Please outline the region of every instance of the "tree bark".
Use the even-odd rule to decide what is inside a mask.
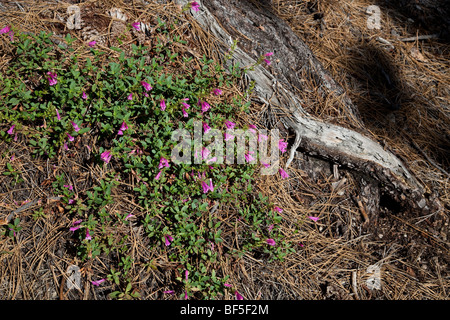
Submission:
[[[234,40],[238,40],[237,48],[233,52],[232,62],[239,62],[241,66],[251,66],[261,55],[272,51],[278,62],[272,64],[272,73],[261,64],[246,73],[255,84],[253,93],[256,98],[271,107],[274,112],[280,115],[280,120],[286,128],[292,129],[296,135],[295,142],[290,147],[290,155],[286,165],[288,167],[299,149],[309,154],[361,172],[379,181],[383,192],[388,193],[396,201],[407,204],[411,208],[426,212],[435,211],[441,207],[437,199],[431,199],[425,195],[424,188],[402,162],[392,153],[370,138],[362,122],[358,111],[341,86],[336,83],[307,46],[292,30],[286,23],[270,11],[270,5],[265,1],[221,0],[198,1],[201,9],[197,12],[191,11],[192,16],[202,29],[217,38],[217,47],[222,55],[228,52]],[[344,127],[326,123],[313,117],[304,110],[297,90],[302,90],[302,78],[305,74],[314,80],[322,94],[341,97],[359,132]],[[175,0],[183,6],[190,2],[185,0]]]

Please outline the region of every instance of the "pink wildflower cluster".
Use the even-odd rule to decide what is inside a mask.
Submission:
[[[160,168],[160,170],[157,175],[156,174],[155,180],[159,180],[160,177],[162,173],[162,169],[165,167],[170,167],[170,164],[169,166],[168,160],[163,157],[160,158],[160,162],[158,168],[159,170]]]
[[[10,26],[8,26],[4,27],[4,28],[0,30],[0,34],[8,33],[8,34],[10,37],[11,41],[13,41],[14,32],[12,31]]]
[[[49,82],[49,85],[52,86],[57,84],[57,74],[49,71],[48,73],[47,71],[47,75],[50,77],[47,78]]]

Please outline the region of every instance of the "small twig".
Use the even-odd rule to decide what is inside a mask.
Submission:
[[[365,221],[365,222],[369,222],[369,218],[366,211],[364,206],[361,200],[360,199],[356,199],[357,201],[358,206],[362,214]]]
[[[389,46],[392,50],[393,49],[395,48],[393,44],[387,40],[383,38],[379,37],[378,37],[375,39],[382,43]]]
[[[23,6],[22,6],[17,2],[14,3],[19,7],[19,8],[23,13],[24,11],[24,10]]]
[[[436,38],[440,35],[438,34],[430,34],[432,35],[427,35],[417,36],[405,38],[399,39],[399,40],[404,42],[420,40],[425,40],[429,39]]]

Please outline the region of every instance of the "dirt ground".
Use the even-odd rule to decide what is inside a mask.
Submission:
[[[271,201],[283,206],[283,233],[295,249],[284,261],[268,263],[262,257],[246,255],[240,259],[230,256],[223,264],[223,274],[230,274],[230,282],[237,284],[244,299],[425,300],[429,299],[448,300],[450,293],[449,217],[450,207],[449,177],[450,123],[450,90],[448,24],[448,7],[441,3],[434,5],[433,1],[312,1],[272,0],[272,9],[292,27],[345,90],[360,111],[366,126],[383,143],[402,159],[430,192],[438,194],[443,210],[427,215],[413,212],[380,193],[376,183],[346,168],[333,168],[333,164],[310,157],[299,150],[292,179],[286,182],[272,176],[261,177],[254,189],[269,195]],[[0,238],[0,299],[108,299],[109,287],[93,287],[89,282],[98,271],[108,269],[108,261],[96,259],[82,268],[83,290],[67,290],[65,284],[67,266],[78,263],[63,208],[56,201],[41,205],[48,216],[35,223],[28,212],[17,243]],[[109,34],[123,32],[118,25],[105,18],[104,9],[120,5],[130,17],[145,15],[129,2],[112,1],[69,1],[29,6],[29,1],[8,2],[0,6],[0,27],[7,23],[21,25],[24,30],[50,30],[62,33],[69,31],[58,20],[67,18],[66,8],[73,3],[81,4],[84,23],[77,36],[87,39],[95,34],[107,41]],[[13,192],[0,189],[0,217],[17,208],[22,201],[40,197],[47,177],[53,175],[50,163],[36,161],[18,147],[16,154],[27,168],[30,178],[27,187]],[[173,277],[174,264],[160,257],[160,265],[154,269],[144,269],[137,265],[133,267],[142,299],[163,299],[160,288]],[[310,92],[302,92],[301,97],[308,102],[307,111],[324,120],[337,123],[342,120],[333,118],[333,102]],[[82,169],[83,153],[76,158],[59,158],[55,166],[76,176]],[[368,5],[378,5],[381,15],[381,29],[368,29]],[[137,229],[131,234],[139,255],[152,257]],[[321,219],[316,223],[301,218],[314,215]],[[261,106],[254,105],[253,117],[258,117]],[[418,40],[418,36],[431,35],[430,39]],[[228,293],[223,299],[234,299],[234,294]],[[155,8],[149,16],[155,17],[159,14]],[[0,151],[8,147],[0,141]],[[197,45],[198,52],[209,50]],[[0,166],[8,160],[2,156]],[[41,21],[29,17],[41,16]]]

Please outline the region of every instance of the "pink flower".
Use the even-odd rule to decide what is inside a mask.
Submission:
[[[127,130],[129,128],[125,122],[124,120],[117,134],[119,135],[123,135],[123,131]]]
[[[274,226],[272,223],[270,226],[269,224],[268,231],[270,232],[274,227]]]
[[[144,81],[141,81],[141,84],[147,92],[151,90],[152,88],[150,84]]]
[[[263,166],[267,168],[270,167],[270,164],[269,164],[262,162],[261,162]]]
[[[280,167],[279,172],[280,174],[283,179],[286,178],[290,177],[289,176],[287,172],[281,168]]]
[[[169,235],[168,236],[164,236],[165,240],[165,245],[168,246],[169,246],[174,239],[174,238]]]
[[[101,158],[104,162],[109,163],[109,160],[110,162],[112,156],[110,152],[111,151],[105,151],[101,154]]]
[[[233,138],[235,137],[227,132],[225,132],[224,136],[224,140],[227,141],[231,139],[235,139]]]
[[[83,90],[82,99],[86,100],[88,97],[87,95]]]
[[[69,150],[69,149],[66,142],[64,142],[63,146],[64,150]]]
[[[267,57],[273,55],[273,52],[269,52],[263,55]]]
[[[202,148],[202,149],[201,153],[202,157],[203,160],[207,159],[207,158],[210,153],[210,151],[206,148]]]
[[[160,107],[161,111],[165,111],[166,107],[166,105],[164,99],[161,99],[160,103]]]
[[[126,221],[130,218],[135,216],[133,215],[132,215],[131,213],[127,215],[124,220]]]
[[[18,135],[16,132],[13,140],[16,141],[18,140]]]
[[[73,226],[80,224],[82,221],[82,219],[80,219],[78,220],[73,222],[72,225],[75,225]]]
[[[200,176],[200,173],[198,173],[198,178],[201,179],[205,179],[205,172],[203,172]]]
[[[264,62],[268,65],[272,64],[271,63],[271,61],[267,59],[263,59]]]
[[[215,163],[217,161],[217,157],[213,157],[213,158],[206,160],[206,164],[207,162],[208,164],[212,162],[213,163]],[[212,168],[211,166],[210,168]]]
[[[213,192],[214,190],[214,188],[211,177],[210,179],[209,186],[208,186],[210,191]]]
[[[161,175],[162,171],[159,171],[155,178],[155,180],[159,180],[159,179]]]
[[[221,90],[217,88],[213,90],[213,93],[217,96],[221,95],[223,93],[222,90]]]
[[[63,187],[67,188],[72,191],[73,190],[73,186],[71,185],[64,185]]]
[[[203,181],[202,180],[203,193],[207,193],[209,191],[214,191],[214,187],[212,181],[212,179],[209,179],[209,184],[208,184]]]
[[[75,131],[78,132],[80,129],[76,123],[75,122],[71,122],[72,125]]]
[[[278,145],[279,150],[283,153],[286,152],[287,142],[284,142],[283,139],[280,139]]]
[[[161,157],[160,162],[158,168],[159,169],[161,169],[165,167],[169,167],[170,165],[168,164],[168,160],[163,157]]]
[[[88,46],[92,48],[93,47],[96,45],[96,41],[95,40],[90,42],[89,41]]]
[[[101,279],[96,281],[91,281],[91,282],[94,286],[98,286],[105,281],[106,281],[105,279]]]
[[[185,296],[184,297],[186,301],[188,298],[188,294],[186,289],[185,291]]]
[[[207,184],[203,181],[202,180],[203,193],[204,193],[206,194],[209,190],[209,185]]]
[[[92,240],[92,238],[89,233],[89,229],[86,229],[86,235],[85,239],[88,240]]]
[[[316,222],[320,219],[317,217],[311,216],[307,217],[315,222]]]
[[[184,102],[180,103],[182,104],[182,109],[183,115],[184,117],[188,117],[188,113],[185,111],[190,108],[190,105]]]
[[[13,41],[14,32],[12,30],[11,32],[11,27],[9,26],[8,26],[4,27],[4,28],[0,30],[0,34],[7,33],[9,34],[11,41]]]
[[[278,213],[282,213],[283,209],[280,208],[276,206],[275,205],[274,210],[280,212]]]
[[[67,135],[69,139],[69,141],[74,141],[74,137],[69,134],[67,134]]]
[[[251,162],[255,160],[255,158],[252,158],[254,157],[250,155],[254,153],[255,152],[250,152],[244,155],[244,156],[247,162]]]
[[[131,92],[127,97],[128,100],[132,100],[133,99],[133,95]]]
[[[238,291],[235,291],[236,300],[243,300],[243,297],[240,295]]]
[[[13,124],[7,132],[9,135],[12,135],[14,131],[15,125],[14,126]]]
[[[203,113],[204,112],[208,111],[211,107],[206,101],[200,102],[199,100],[199,105],[201,105],[201,109]]]
[[[52,86],[56,84],[57,84],[57,74],[55,73],[53,73],[49,71],[50,72],[47,72],[48,77],[49,75],[48,82],[49,80],[49,85]]]
[[[68,202],[68,204],[73,204],[74,202],[74,200],[73,199],[69,199]]]
[[[255,125],[249,125],[249,131],[256,134],[256,130],[254,129],[257,129]]]
[[[61,120],[61,117],[59,113],[58,109],[56,109],[56,113],[58,121],[59,120]]]
[[[162,293],[166,294],[173,294],[176,292],[173,290],[167,290]]]
[[[210,126],[206,123],[204,122],[203,121],[203,126],[204,132],[205,134],[211,130]]]
[[[74,226],[76,227],[71,227],[69,230],[73,232],[79,229],[81,226]]]
[[[230,121],[225,121],[225,126],[226,124],[227,129],[234,129],[235,125],[236,124]]]
[[[232,285],[227,283],[224,283],[224,286],[227,287],[232,287]]]
[[[267,239],[266,241],[268,245],[273,246],[277,245],[276,244],[276,242],[272,239]]]
[[[191,6],[192,10],[194,10],[196,12],[200,11],[199,10],[199,5],[196,1],[192,1],[194,2],[191,2]]]
[[[140,23],[138,22],[134,22],[136,23],[132,23],[132,27],[139,31],[140,31]]]
[[[259,134],[258,138],[258,142],[262,142],[260,141],[265,140],[267,141],[268,140],[268,136],[263,134]]]
[[[10,28],[12,27],[9,26],[8,26],[4,27],[4,28],[0,30],[0,34],[2,34],[10,32]]]

